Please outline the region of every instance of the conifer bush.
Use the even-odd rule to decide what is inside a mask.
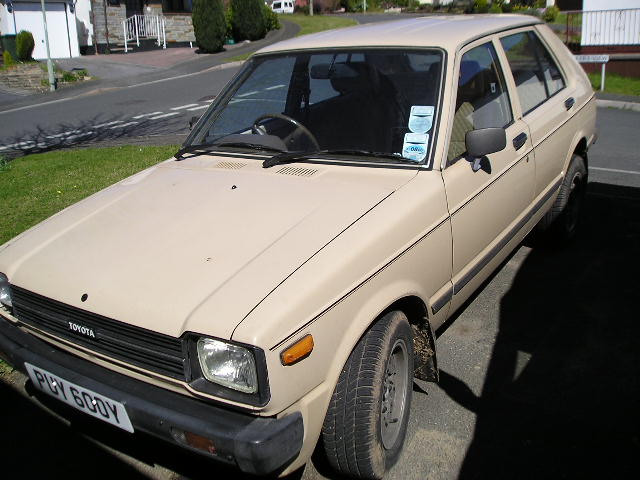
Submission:
[[[34,38],[31,32],[22,30],[16,35],[16,51],[19,61],[27,61],[31,59],[32,55],[35,45]]]
[[[247,39],[252,41],[263,38],[266,34],[266,30],[263,12],[263,0],[231,0],[231,7],[233,11],[233,30],[235,41],[241,41]]]
[[[227,32],[225,15],[222,0],[193,0],[192,17],[197,46],[204,52],[213,53],[222,50]]]

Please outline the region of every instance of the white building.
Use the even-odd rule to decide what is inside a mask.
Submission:
[[[581,46],[640,45],[640,0],[583,0]]]
[[[33,34],[35,45],[32,58],[42,59],[47,57],[45,43],[44,24],[40,0],[0,0],[0,31],[1,35],[16,34],[23,30],[29,31]],[[46,0],[45,4],[48,32],[50,52],[52,58],[65,58],[76,57],[80,55],[78,38],[76,10],[74,0]]]

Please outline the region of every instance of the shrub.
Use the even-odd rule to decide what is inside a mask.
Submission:
[[[225,9],[224,15],[225,13],[226,34],[226,38],[231,39],[233,38],[233,11],[230,5]]]
[[[16,51],[19,61],[27,61],[31,59],[35,44],[33,36],[31,32],[22,30],[16,35]]]
[[[15,64],[15,60],[13,58],[11,54],[8,50],[5,50],[3,53],[3,62],[5,66],[11,66]]]
[[[554,5],[545,9],[545,10],[542,17],[545,22],[554,22],[557,18],[560,12],[558,7]]]
[[[475,0],[473,9],[474,13],[487,13],[489,10],[488,1],[486,0]]]
[[[489,9],[489,13],[502,13],[502,10],[501,5],[496,2],[493,2],[490,7]]]
[[[238,41],[247,39],[253,41],[264,37],[266,33],[265,24],[263,17],[263,4],[262,0],[231,0],[231,7],[233,11],[233,28],[234,38]]]
[[[278,16],[267,4],[263,4],[263,11],[265,28],[267,32],[272,30],[276,30],[281,28]]]
[[[504,3],[501,5],[501,9],[503,13],[511,13],[513,10],[513,4],[509,3]]]
[[[294,13],[299,14],[309,15],[309,6],[307,5],[301,6],[296,4],[294,7]]]
[[[222,50],[227,31],[224,8],[221,0],[193,0],[192,18],[197,45],[203,51],[212,53]]]

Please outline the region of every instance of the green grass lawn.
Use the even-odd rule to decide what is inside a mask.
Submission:
[[[27,229],[66,207],[99,190],[156,163],[172,156],[177,151],[178,146],[147,147],[135,146],[123,146],[119,147],[62,150],[39,154],[28,155],[10,162],[0,161],[0,203],[2,214],[0,218],[0,245]]]
[[[640,96],[640,78],[626,77],[611,73],[605,73],[605,92],[617,94]],[[601,73],[588,73],[588,76],[594,89],[599,91],[601,82]]]
[[[299,14],[295,14],[291,15],[279,15],[280,20],[290,21],[300,26],[301,28],[297,35],[298,36],[334,29],[357,25],[357,21],[347,18],[334,16],[316,15],[310,16]]]

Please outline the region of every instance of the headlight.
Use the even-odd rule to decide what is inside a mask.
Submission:
[[[12,298],[8,279],[5,274],[0,273],[0,304],[10,308],[12,307]]]
[[[258,383],[255,357],[249,349],[210,338],[200,338],[197,343],[197,353],[202,373],[206,379],[214,383],[242,392],[251,394],[258,392]]]

